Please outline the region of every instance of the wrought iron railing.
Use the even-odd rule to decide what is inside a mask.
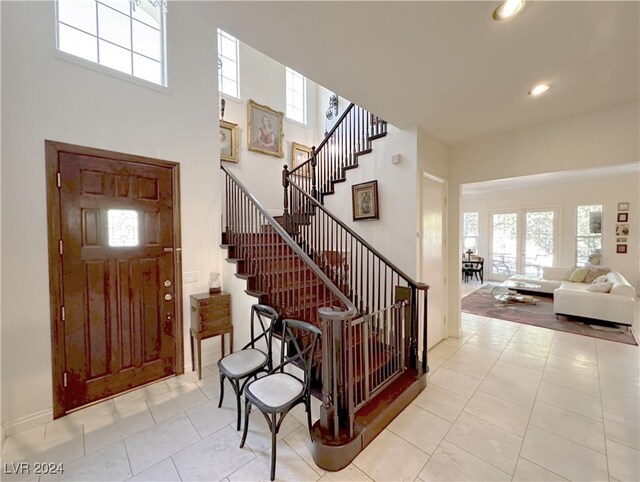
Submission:
[[[387,134],[387,123],[379,117],[352,103],[346,109],[333,127],[318,146],[313,148],[308,160],[292,169],[289,174],[303,189],[321,202],[324,194],[333,192],[333,184],[337,181],[343,180],[347,170],[358,166],[357,156],[371,152],[371,141]]]
[[[244,264],[243,272],[251,277],[251,289],[254,293],[262,294],[275,309],[283,316],[305,320],[320,326],[317,311],[319,307],[336,307],[353,316],[357,311],[346,295],[332,283],[326,275],[245,187],[225,166],[220,166],[224,173],[225,193],[225,206],[223,217],[225,243],[233,246],[233,256]]]

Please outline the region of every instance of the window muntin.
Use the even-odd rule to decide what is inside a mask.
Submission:
[[[603,205],[582,205],[577,207],[576,216],[576,255],[575,260],[577,266],[586,266],[589,261],[589,255],[596,252],[602,253],[602,225]]]
[[[288,67],[286,67],[286,114],[287,118],[293,120],[302,124],[306,124],[306,78]]]
[[[221,64],[218,70],[218,76],[219,92],[236,98],[240,98],[239,85],[239,43],[237,39],[224,31],[218,29],[218,54]]]
[[[61,51],[147,81],[166,86],[165,63],[165,16],[161,6],[153,7],[148,1],[139,6],[125,0],[57,0],[57,48]]]
[[[478,212],[469,212],[467,213],[463,213],[463,234],[462,238],[463,244],[463,251],[465,252],[471,249],[476,255],[478,252],[479,220],[479,216]]]

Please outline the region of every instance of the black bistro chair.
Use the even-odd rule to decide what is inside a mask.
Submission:
[[[310,381],[311,368],[313,363],[313,354],[322,332],[316,327],[303,321],[285,319],[282,323],[283,327],[282,346],[280,364],[271,371],[268,375],[251,382],[245,387],[245,416],[244,429],[240,447],[244,446],[247,436],[251,407],[255,406],[261,411],[269,426],[272,438],[270,480],[274,481],[275,475],[276,451],[276,437],[282,422],[292,408],[301,403],[305,406],[309,430],[311,430]],[[293,363],[303,369],[302,377],[286,372],[283,368]]]
[[[237,430],[240,430],[241,416],[241,396],[246,384],[260,372],[268,373],[272,367],[272,333],[274,324],[279,316],[274,309],[266,305],[254,304],[251,309],[251,341],[240,350],[223,357],[217,362],[220,374],[220,395],[218,408],[222,406],[224,395],[224,380],[228,379],[236,395],[237,409]],[[260,333],[255,335],[256,321],[260,324]],[[264,338],[264,347],[258,348],[259,342]]]

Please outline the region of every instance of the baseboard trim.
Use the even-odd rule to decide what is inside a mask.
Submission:
[[[2,425],[3,433],[3,441],[4,443],[4,438],[30,429],[49,422],[53,420],[53,413],[52,409],[49,409],[31,414],[6,423]]]

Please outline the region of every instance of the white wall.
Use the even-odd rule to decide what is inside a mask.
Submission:
[[[542,173],[620,164],[640,161],[640,104],[636,102],[600,111],[558,120],[540,125],[488,137],[451,146],[451,156],[449,194],[449,279],[453,281],[461,275],[457,259],[462,251],[460,245],[460,206],[461,184]],[[450,331],[454,332],[460,328],[459,309],[460,289],[459,283],[449,282]]]
[[[435,136],[420,127],[418,133],[418,151],[419,167],[417,175],[418,187],[418,192],[422,192],[421,185],[424,174],[436,177],[444,181],[445,196],[448,200],[450,150],[449,146]],[[445,218],[443,222],[445,253],[442,267],[444,278],[439,280],[434,280],[432,276],[429,276],[428,269],[422,258],[422,243],[417,242],[417,259],[420,266],[420,281],[427,282],[432,286],[429,297],[429,305],[441,304],[442,306],[432,308],[434,313],[442,313],[447,321],[450,317],[449,310],[451,305],[448,300],[448,294],[446,289],[448,270],[448,256],[446,252],[447,225],[449,216],[448,209],[448,203],[445,203]],[[418,215],[417,226],[421,229],[423,225],[422,218],[422,213],[424,209],[423,200],[418,197]],[[449,332],[449,323],[447,323],[445,336],[457,334],[457,329],[454,333]],[[457,283],[457,277],[451,281]],[[457,308],[457,303],[452,305]]]
[[[51,355],[48,272],[44,140],[48,139],[181,162],[183,271],[199,271],[201,282],[184,285],[185,362],[191,359],[188,352],[189,294],[207,290],[207,272],[220,270],[220,204],[216,106],[217,102],[216,29],[190,13],[187,3],[171,2],[168,23],[169,93],[160,92],[56,58],[54,44],[54,3],[49,2],[2,2],[2,243],[2,323],[1,332],[2,360],[2,422],[6,424],[36,414],[42,420],[50,417],[52,404]]]
[[[601,265],[606,266],[618,271],[638,289],[639,285],[638,265],[640,258],[638,247],[640,243],[639,207],[640,177],[636,175],[631,177],[611,179],[603,179],[586,182],[577,182],[546,186],[541,183],[527,188],[504,190],[488,193],[463,195],[461,205],[463,212],[479,212],[479,245],[478,252],[483,256],[488,257],[490,250],[490,211],[502,209],[540,208],[556,208],[558,212],[558,239],[557,266],[571,266],[575,264],[575,251],[576,209],[577,205],[596,204],[603,204],[603,255]],[[617,254],[615,229],[617,216],[617,202],[630,202],[629,220],[630,234],[628,238],[628,254]],[[485,279],[491,271],[487,265]]]
[[[291,143],[296,142],[310,147],[317,144],[321,138],[318,134],[320,130],[317,126],[317,94],[318,86],[311,80],[307,79],[307,125],[288,120],[285,115],[284,126],[284,159],[247,150],[247,100],[252,99],[277,111],[286,112],[285,66],[261,53],[243,42],[239,42],[240,76],[240,100],[226,97],[225,120],[239,125],[239,164],[224,162],[254,194],[257,198],[268,210],[281,213],[283,209],[283,191],[281,177],[284,163],[291,167]]]
[[[415,200],[419,198],[417,188],[417,127],[400,130],[389,124],[387,136],[373,141],[371,153],[359,157],[359,168],[347,171],[347,182],[335,184],[335,194],[325,196],[325,207],[339,218],[412,278],[416,279],[417,271],[416,245],[417,241],[417,205]],[[379,212],[379,219],[353,222],[352,217],[351,185],[374,180],[378,180]],[[403,159],[397,164],[391,164],[391,156],[399,153]]]

